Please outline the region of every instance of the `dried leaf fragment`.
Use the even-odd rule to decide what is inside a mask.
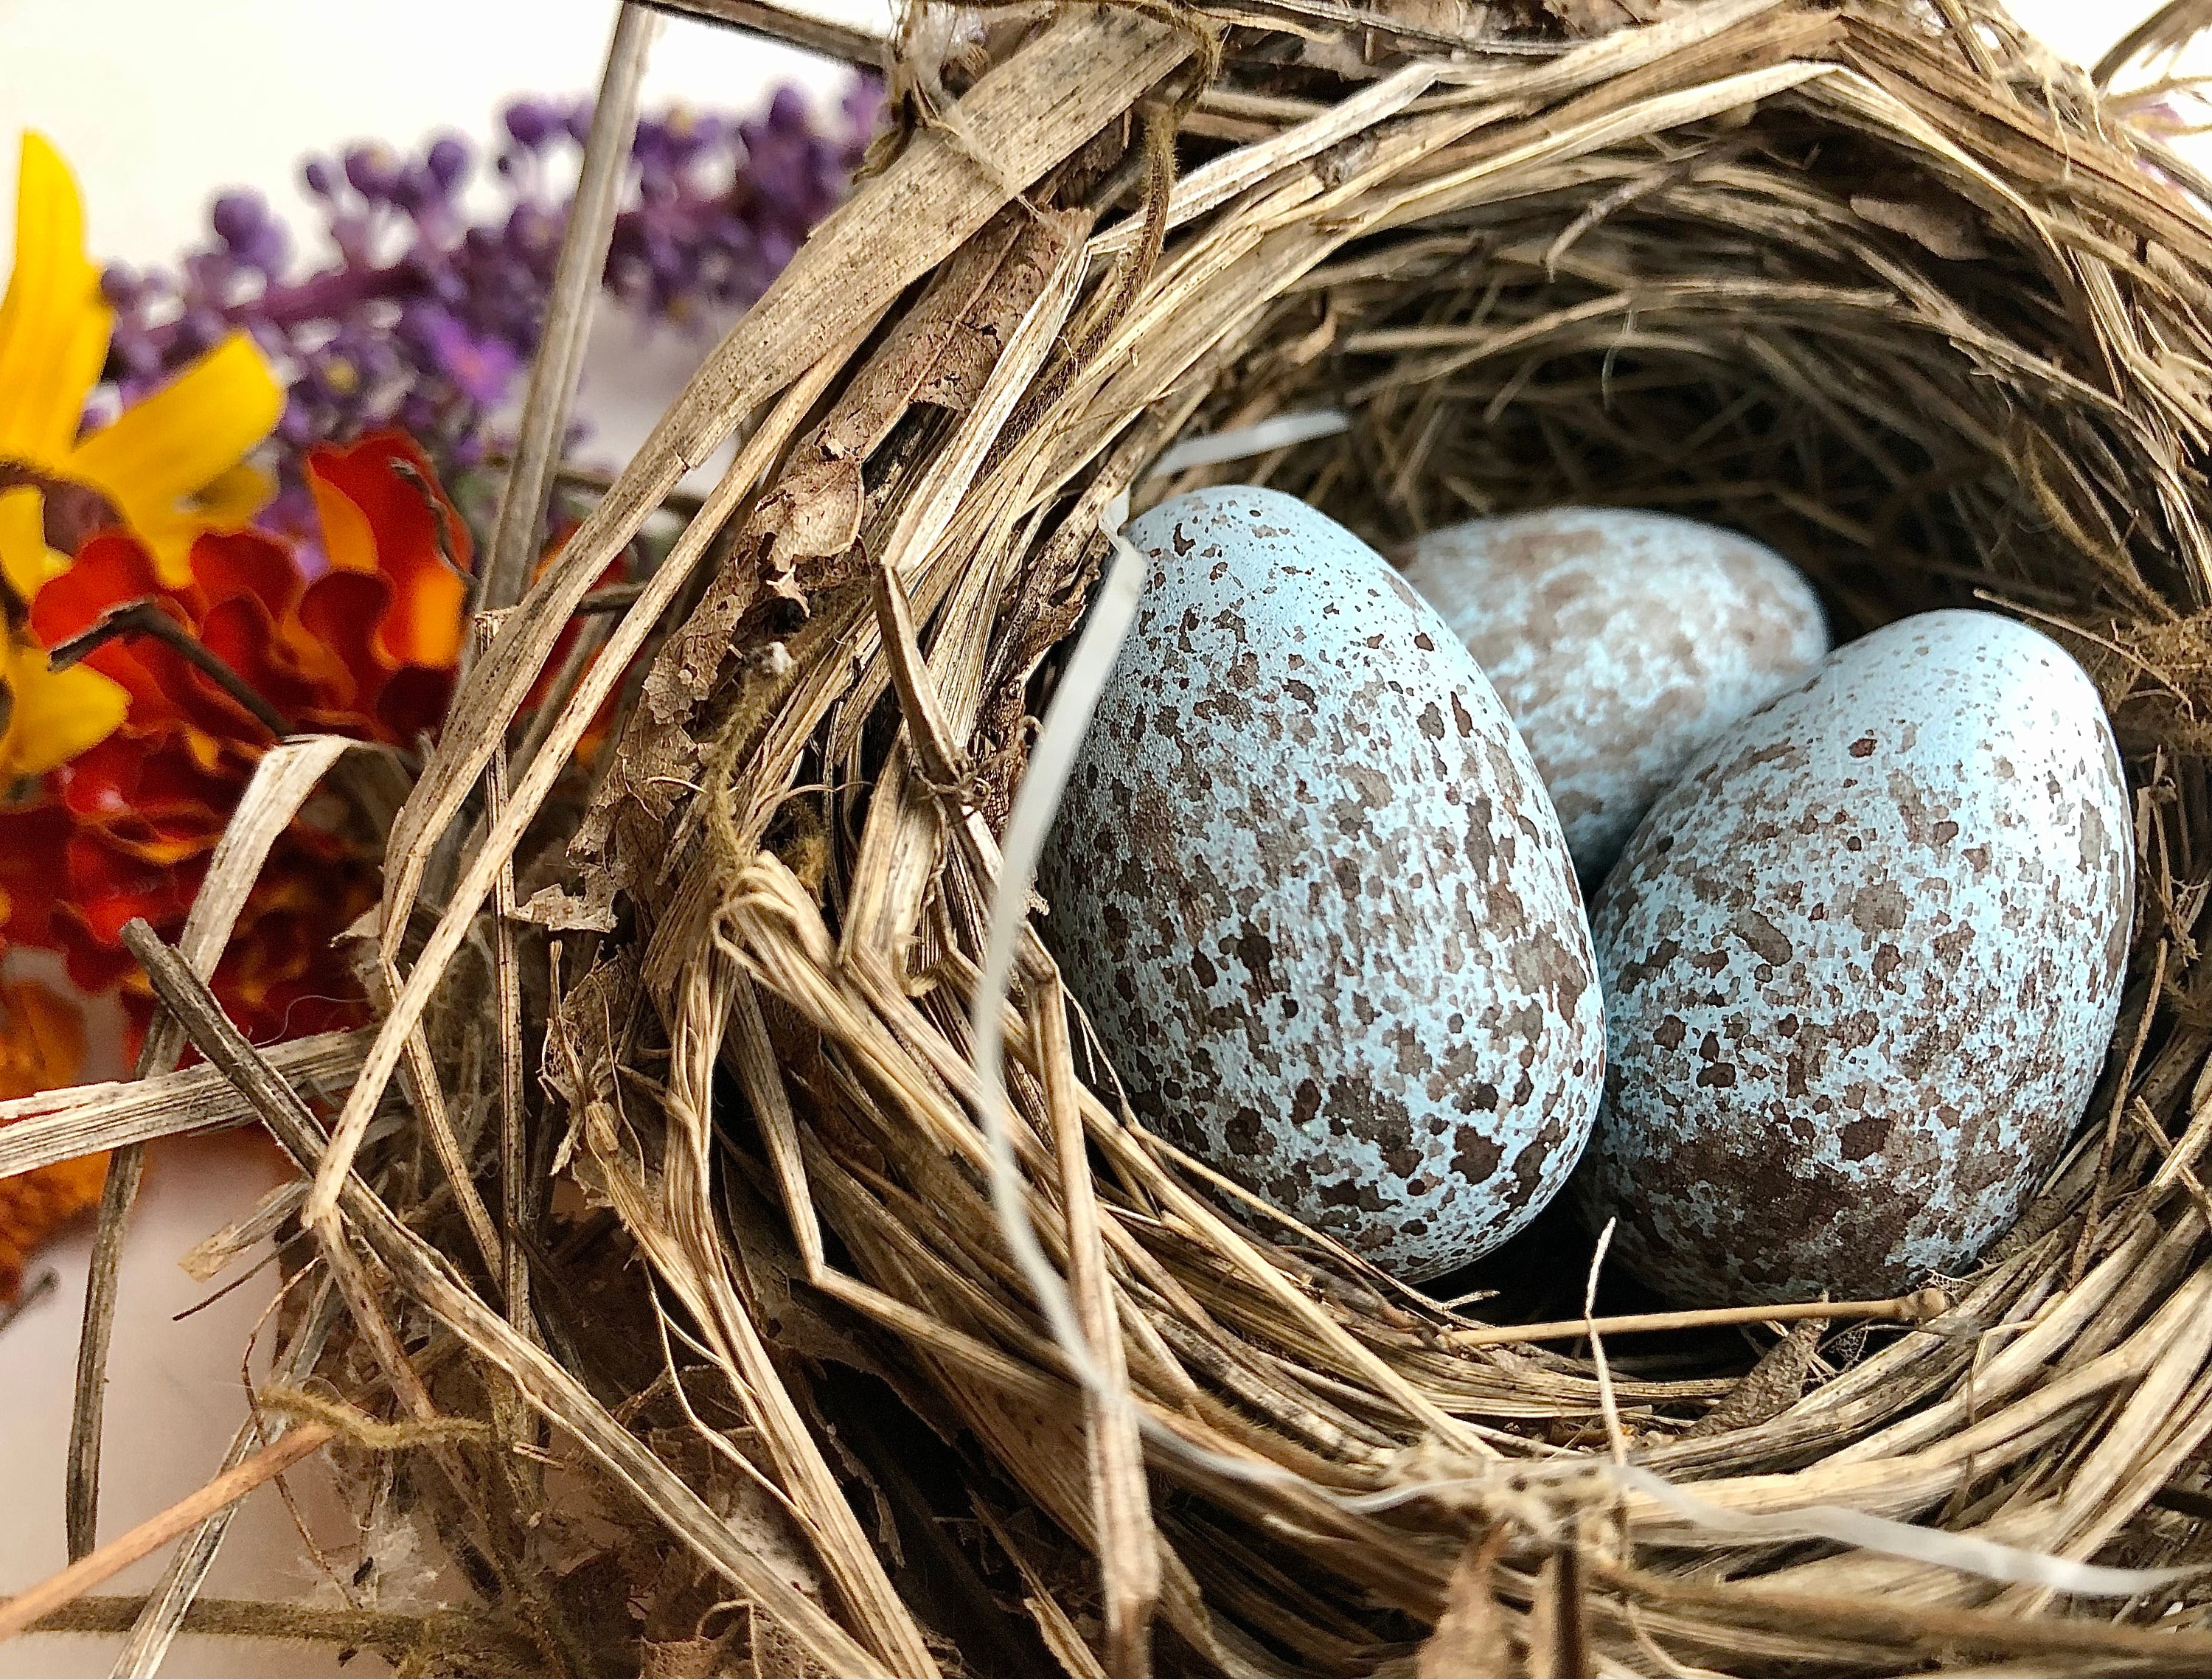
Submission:
[[[778,561],[786,565],[796,559],[830,557],[845,552],[858,538],[863,506],[863,490],[860,461],[845,456],[796,464],[762,502],[752,523],[756,532],[774,538]]]
[[[1685,1431],[1683,1438],[1702,1437],[1751,1427],[1779,1414],[1798,1398],[1820,1342],[1830,1323],[1826,1318],[1803,1319],[1769,1350],[1723,1399]]]

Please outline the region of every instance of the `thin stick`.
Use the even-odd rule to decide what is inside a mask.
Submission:
[[[515,884],[511,855],[502,864],[494,885],[492,926],[494,997],[500,1062],[499,1112],[501,1204],[504,1242],[501,1275],[507,1322],[522,1334],[534,1334],[534,1320],[528,1304],[529,1269],[522,1236],[530,1221],[525,1129],[525,1072],[518,959],[514,927]],[[484,779],[486,820],[495,825],[507,808],[507,755],[496,750],[488,760]],[[475,626],[480,648],[489,644],[496,622],[480,616]]]
[[[623,611],[635,604],[643,592],[643,585],[638,582],[607,586],[586,594],[575,606],[574,616],[585,616]]]
[[[1151,1626],[1161,1589],[1158,1540],[1152,1514],[1139,1435],[1133,1407],[1110,1405],[1088,1387],[1084,1391],[1091,1497],[1104,1595],[1105,1653],[1109,1671],[1128,1679],[1147,1679],[1152,1672]],[[1125,1350],[1101,1232],[1101,1214],[1091,1171],[1081,1107],[1075,1090],[1064,997],[1057,976],[1048,970],[1029,976],[1028,999],[1046,1106],[1057,1153],[1068,1249],[1070,1284],[1091,1348],[1108,1384],[1127,1390]]]
[[[1916,1633],[1966,1650],[2018,1652],[2045,1664],[2060,1652],[2138,1658],[2156,1671],[2202,1673],[2212,1661],[2212,1637],[2192,1628],[2174,1629],[2049,1615],[2020,1615],[1932,1603],[1914,1603],[1905,1621],[1893,1606],[1869,1596],[1787,1590],[1753,1582],[1736,1583],[1660,1575],[1592,1554],[1584,1562],[1599,1581],[1648,1603],[1704,1609],[1753,1623],[1846,1630],[1890,1643],[1908,1641]]]
[[[421,1128],[455,1196],[457,1207],[489,1273],[501,1275],[501,1243],[474,1180],[472,1170],[454,1129],[438,1068],[419,1022],[410,1032],[404,1054],[408,1081]],[[398,976],[389,963],[380,963],[371,975],[382,982],[375,1002],[383,1007],[398,988]]]
[[[296,727],[186,628],[149,599],[143,598],[110,608],[92,625],[49,650],[48,668],[57,672],[73,666],[110,641],[141,634],[160,641],[199,670],[266,728],[273,737],[281,739],[298,733]]]
[[[565,431],[578,382],[593,299],[605,270],[615,223],[619,192],[636,131],[640,85],[659,16],[642,6],[624,3],[617,16],[585,148],[577,187],[560,252],[545,325],[533,362],[511,471],[506,481],[477,604],[484,610],[503,610],[519,599],[543,518],[555,456]]]
[[[99,1205],[79,1345],[64,1495],[65,1545],[72,1564],[88,1557],[95,1547],[104,1417],[104,1393],[118,1292],[120,1256],[131,1214],[143,1178],[145,1144],[137,1144],[112,1152]],[[149,1072],[143,1050],[137,1073],[143,1077]]]
[[[199,1597],[186,1609],[179,1630],[183,1633],[229,1639],[261,1639],[290,1643],[310,1642],[363,1647],[404,1648],[435,1632],[453,1632],[456,1646],[468,1634],[484,1653],[505,1656],[511,1663],[518,1654],[535,1657],[538,1652],[514,1638],[501,1639],[489,1620],[464,1610],[436,1609],[422,1614],[322,1607],[279,1601]],[[78,1598],[26,1630],[27,1634],[112,1634],[128,1631],[149,1602],[149,1596],[89,1596]]]
[[[1626,1441],[1608,1364],[1604,1353],[1601,1327],[1595,1315],[1595,1305],[1603,1262],[1617,1226],[1617,1219],[1608,1219],[1595,1244],[1586,1283],[1583,1332],[1590,1344],[1591,1360],[1595,1367],[1601,1410],[1613,1460],[1617,1465],[1626,1463]]]
[[[336,1435],[327,1424],[311,1422],[298,1425],[278,1441],[123,1536],[81,1559],[0,1607],[0,1641],[5,1641],[188,1530],[319,1449]]]
[[[91,1554],[96,1541],[106,1373],[112,1339],[122,1246],[144,1169],[143,1145],[115,1150],[103,1188],[81,1328],[65,1481],[65,1542],[72,1563]],[[212,974],[268,850],[324,773],[349,747],[325,737],[279,745],[264,756],[212,859],[187,919],[179,946],[196,974]],[[176,1024],[157,1013],[148,1026],[134,1069],[138,1080],[172,1068],[184,1044]],[[152,617],[168,624],[166,614],[155,611]]]
[[[760,0],[645,0],[653,9],[750,34],[868,70],[882,70],[893,44],[884,36],[783,9]]]
[[[1952,1300],[1943,1290],[1930,1287],[1894,1299],[1866,1302],[1817,1302],[1646,1313],[1594,1319],[1587,1317],[1478,1329],[1447,1331],[1440,1339],[1454,1349],[1585,1338],[1594,1329],[1601,1335],[1632,1334],[1796,1321],[1815,1317],[1856,1321],[1925,1323],[1951,1310]]]

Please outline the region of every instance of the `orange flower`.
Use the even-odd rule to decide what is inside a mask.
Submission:
[[[81,1014],[54,993],[33,980],[0,981],[0,1099],[10,1099],[73,1082],[82,1062],[85,1040]],[[88,1209],[99,1198],[107,1158],[102,1153],[58,1164],[0,1180],[0,1300],[13,1299],[19,1290],[27,1255],[63,1224]]]
[[[112,609],[143,600],[176,621],[290,725],[410,748],[441,719],[459,647],[471,544],[421,451],[397,434],[379,434],[347,447],[317,449],[307,463],[331,568],[311,581],[292,547],[261,531],[204,532],[191,543],[181,579],[169,576],[143,543],[121,530],[94,536],[32,601],[27,627],[46,647],[82,634]],[[167,932],[180,926],[222,831],[271,733],[251,709],[166,641],[142,635],[105,641],[82,661],[125,697],[118,725],[43,777],[40,800],[0,812],[0,874],[8,940],[64,952],[73,980],[94,991],[137,976],[118,934],[134,915]],[[361,994],[331,940],[374,899],[376,862],[352,836],[299,822],[278,843],[214,981],[216,992],[248,1036],[263,1038],[337,1025],[357,1015]]]

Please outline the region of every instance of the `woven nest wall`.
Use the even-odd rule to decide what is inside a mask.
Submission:
[[[732,337],[471,671],[444,737],[393,825],[380,948],[394,998],[324,1146],[295,1116],[328,1283],[295,1313],[284,1356],[380,1416],[483,1418],[495,1439],[434,1437],[362,1484],[428,1514],[490,1607],[471,1635],[417,1628],[416,1670],[1293,1674],[2207,1671],[2212,1641],[2191,1577],[2124,1599],[2066,1595],[2019,1554],[2142,1567],[2212,1559],[2197,1466],[2212,1415],[2201,1072],[2212,1039],[2192,936],[2212,873],[2204,757],[2212,246],[2197,181],[1981,0],[1502,5],[1252,3],[996,11],[912,23],[876,168]],[[1389,546],[1456,519],[1564,501],[1666,508],[1754,532],[1808,571],[1845,636],[1933,605],[1992,603],[2056,630],[2099,678],[2138,795],[2139,926],[2113,1057],[2082,1135],[2021,1226],[1943,1299],[1792,1327],[1692,1323],[1658,1336],[1528,1339],[1512,1326],[1583,1315],[1589,1238],[1556,1220],[1457,1285],[1499,1292],[1458,1311],[1383,1279],[1139,1130],[1033,934],[1006,940],[1006,1098],[1021,1206],[1089,1347],[1080,1380],[1007,1244],[969,1031],[1014,800],[1064,648],[1111,553],[1101,516],[1206,480],[1273,484]],[[624,615],[604,616],[489,788],[484,767],[581,598],[693,464],[735,434],[738,459]],[[438,1080],[489,1196],[516,1184],[524,1231],[484,1245],[411,1122],[380,1122]],[[1325,408],[1350,429],[1196,471],[1148,473],[1172,442]],[[1850,1544],[1820,1510],[1841,1506],[2010,1548]],[[285,1106],[238,1050],[209,1049],[269,1115]],[[610,697],[617,719],[586,770],[570,759]],[[520,1442],[577,1466],[554,1498]],[[521,1128],[495,1135],[502,1078]]]

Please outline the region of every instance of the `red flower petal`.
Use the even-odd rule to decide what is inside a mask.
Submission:
[[[94,537],[84,544],[70,567],[42,585],[30,608],[32,630],[44,645],[52,647],[91,626],[108,608],[131,600],[168,594],[158,580],[152,557],[137,538],[121,531],[109,531]]]
[[[253,691],[289,721],[320,700],[319,687],[297,669],[263,602],[252,595],[235,595],[212,605],[198,626],[200,641]],[[195,672],[199,680],[216,689],[212,677]],[[265,739],[258,720],[252,727]]]
[[[206,849],[218,836],[245,784],[246,766],[240,759],[232,773],[209,773],[172,738],[117,733],[64,765],[52,778],[67,811],[82,824],[107,832],[118,840],[173,849],[180,842],[191,842],[191,849]]]
[[[326,684],[325,702],[364,715],[369,714],[390,671],[375,648],[374,628],[389,601],[392,586],[379,575],[334,570],[313,581],[295,610],[298,625],[334,662],[334,676]]]
[[[149,555],[134,538],[111,531],[88,541],[70,569],[44,584],[30,607],[30,627],[41,645],[52,648],[91,627],[111,608],[136,599],[163,597]],[[89,654],[85,662],[125,689],[133,716],[170,713],[175,705],[159,673],[138,656],[144,643],[135,638],[112,640]]]
[[[181,923],[204,875],[207,859],[203,855],[167,866],[149,862],[94,832],[81,830],[70,837],[64,850],[72,901],[92,938],[100,944],[120,947],[120,928],[136,916],[162,930]]]
[[[307,470],[323,529],[325,549],[334,570],[382,575],[392,582],[393,595],[376,625],[375,647],[386,665],[450,666],[458,660],[471,548],[465,523],[439,487],[429,462],[411,442],[395,432],[365,436],[349,447],[322,447],[311,453]]]
[[[204,599],[212,605],[241,595],[258,601],[271,621],[282,621],[302,593],[305,581],[290,548],[264,532],[249,528],[203,534],[194,542],[190,557],[193,579]]]
[[[410,666],[395,672],[376,699],[377,734],[395,744],[411,747],[424,733],[434,733],[442,721],[454,681],[452,671]]]
[[[44,802],[0,808],[0,899],[4,899],[4,932],[8,942],[46,946],[53,939],[52,913],[67,897],[67,883],[58,859],[72,826],[70,813],[57,803]]]

